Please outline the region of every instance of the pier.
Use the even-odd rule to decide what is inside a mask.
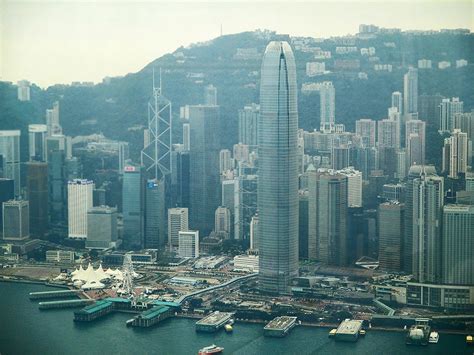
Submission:
[[[363,322],[362,320],[354,320],[346,319],[339,325],[336,331],[335,335],[335,339],[339,341],[349,341],[354,342],[358,340],[359,335],[362,328]]]
[[[215,332],[221,328],[230,321],[234,314],[232,313],[215,311],[206,317],[196,322],[196,331],[211,332]]]
[[[29,293],[29,298],[32,300],[46,299],[53,298],[60,298],[77,297],[78,295],[81,291],[71,290],[56,290],[58,291],[53,291],[33,292]]]
[[[112,312],[114,308],[113,302],[105,300],[101,300],[91,305],[87,306],[81,310],[74,312],[74,321],[87,322],[92,321],[96,319],[104,316]]]
[[[146,311],[145,311],[133,318],[131,325],[135,327],[150,327],[170,317],[174,314],[171,308],[166,306],[156,306]]]
[[[285,316],[275,318],[267,324],[264,328],[264,335],[272,337],[283,337],[287,335],[287,334],[296,324],[297,317]]]
[[[57,301],[39,302],[39,308],[40,310],[51,309],[72,308],[77,307],[82,307],[89,304],[94,303],[95,301],[91,299],[76,299],[72,300],[63,300]]]

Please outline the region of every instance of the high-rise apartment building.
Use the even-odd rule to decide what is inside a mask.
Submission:
[[[48,135],[50,136],[57,135],[62,135],[62,127],[60,126],[59,109],[59,102],[57,101],[53,103],[53,108],[51,109],[47,109],[46,112],[46,123],[48,131]]]
[[[405,143],[407,154],[407,160],[408,168],[413,165],[423,165],[425,161],[425,130],[426,126],[424,121],[418,120],[411,120],[406,122],[406,143]]]
[[[361,137],[362,141],[362,145],[365,147],[375,147],[376,137],[376,121],[369,119],[361,119],[356,121],[356,134]]]
[[[320,84],[319,88],[320,100],[320,131],[332,131],[335,124],[335,88],[332,82],[327,81]]]
[[[221,174],[233,168],[231,152],[227,149],[224,149],[220,151],[219,156],[219,170]]]
[[[418,70],[414,68],[410,67],[408,71],[404,76],[404,91],[403,96],[404,102],[403,106],[404,110],[404,115],[407,116],[418,113]]]
[[[220,206],[216,209],[215,214],[215,222],[214,231],[219,234],[223,234],[227,236],[227,239],[230,235],[231,229],[231,216],[230,211],[227,207]]]
[[[26,80],[21,80],[17,82],[18,89],[17,87],[17,97],[19,101],[30,101],[30,82]]]
[[[258,141],[258,125],[260,113],[260,106],[254,103],[243,108],[239,110],[239,142],[247,145],[253,150],[257,149]]]
[[[442,100],[438,107],[439,117],[439,130],[442,132],[451,132],[455,127],[455,121],[454,123],[455,115],[458,114],[463,113],[463,102],[459,100],[456,96],[451,99],[442,99]]]
[[[10,179],[0,178],[0,229],[4,228],[3,227],[3,218],[2,209],[1,207],[4,201],[5,202],[11,200],[13,200],[15,195],[14,192],[14,180]]]
[[[204,104],[208,106],[216,106],[217,104],[217,88],[211,84],[209,85],[207,85],[204,90]]]
[[[467,172],[468,164],[468,141],[467,134],[462,132],[458,129],[453,129],[451,137],[445,138],[444,142],[443,153],[443,160],[442,162],[443,172],[447,172],[449,177],[454,179],[458,178],[461,174],[465,174]]]
[[[259,166],[258,202],[259,218],[259,286],[262,291],[276,293],[285,293],[289,291],[291,280],[298,275],[298,183],[297,134],[298,122],[297,99],[296,68],[294,56],[290,46],[287,42],[273,41],[268,44],[263,58],[261,72],[260,96],[259,149],[258,147]],[[331,94],[321,91],[321,100],[325,101]],[[331,122],[331,115],[325,113],[320,119]],[[334,98],[334,88],[332,88],[332,98]]]
[[[92,180],[76,179],[68,182],[68,237],[76,239],[87,239],[87,229],[88,225],[87,220],[87,213],[89,209],[93,207],[93,196],[94,184]]]
[[[398,149],[400,148],[400,141],[399,122],[389,119],[383,119],[377,122],[378,128],[378,147],[388,147]]]
[[[393,92],[391,98],[391,107],[395,107],[396,108],[398,113],[403,114],[403,102],[402,93],[397,91],[395,92]]]

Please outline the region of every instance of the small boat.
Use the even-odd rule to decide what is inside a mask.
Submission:
[[[366,331],[362,329],[359,331],[359,335],[361,336],[365,336],[366,335]]]
[[[217,345],[213,344],[212,345],[205,347],[199,350],[198,355],[203,355],[218,354],[222,353],[224,349],[223,347],[215,346]]]
[[[226,324],[224,327],[225,331],[229,333],[233,331],[233,328],[231,324]]]
[[[438,343],[439,339],[439,333],[435,331],[432,331],[429,336],[429,343],[433,343],[434,344]]]
[[[132,325],[134,320],[134,318],[130,319],[126,321],[126,325],[127,327]]]
[[[467,335],[466,338],[466,344],[469,345],[474,345],[474,337],[471,335]]]
[[[333,329],[330,331],[328,336],[330,337],[334,337],[336,335],[337,329]]]

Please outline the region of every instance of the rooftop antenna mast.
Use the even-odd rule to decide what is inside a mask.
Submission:
[[[145,168],[149,178],[160,180],[171,173],[171,129],[172,123],[171,106],[171,102],[162,95],[162,82],[161,67],[160,70],[159,87],[156,87],[155,80],[155,71],[153,67],[153,81],[152,96],[148,104],[148,122],[149,144],[141,151],[141,163]]]

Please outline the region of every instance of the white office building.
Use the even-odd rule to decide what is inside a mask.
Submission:
[[[76,239],[87,239],[88,224],[87,217],[88,210],[93,207],[93,196],[94,184],[92,180],[79,179],[75,179],[68,182],[68,237]]]
[[[187,258],[199,258],[199,231],[179,231],[179,244],[178,253],[180,257]]]
[[[177,249],[179,246],[179,231],[188,231],[188,208],[172,208],[168,210],[168,242],[170,249]]]

